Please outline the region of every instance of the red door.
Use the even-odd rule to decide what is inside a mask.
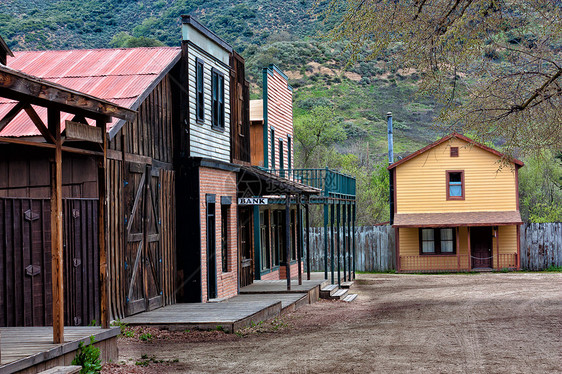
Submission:
[[[472,268],[491,268],[493,256],[492,247],[492,227],[472,227],[470,230],[471,252],[472,260]]]

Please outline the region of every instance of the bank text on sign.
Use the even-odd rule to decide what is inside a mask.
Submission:
[[[238,205],[267,205],[268,203],[268,199],[266,198],[238,198]]]

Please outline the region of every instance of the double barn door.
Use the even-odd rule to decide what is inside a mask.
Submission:
[[[126,162],[125,167],[124,195],[125,217],[125,267],[126,293],[126,316],[154,309],[163,305],[162,278],[162,258],[160,244],[161,227],[160,214],[160,174],[149,165],[131,162]]]

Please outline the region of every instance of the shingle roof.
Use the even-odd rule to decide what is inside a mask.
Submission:
[[[181,49],[176,47],[156,47],[152,48],[104,49],[69,50],[65,51],[34,51],[14,52],[15,57],[9,63],[10,68],[62,85],[71,89],[104,99],[120,106],[135,109],[141,104],[137,100],[160,79],[163,78],[163,74],[171,69],[179,59],[181,55]],[[0,132],[0,136],[15,137],[40,135],[37,129],[24,113],[20,113],[9,125]],[[4,116],[17,102],[0,97],[0,119]],[[37,106],[35,109],[42,118],[46,119],[46,112]],[[108,125],[108,131],[117,124],[118,120],[114,119],[112,123]],[[64,130],[64,121],[72,116],[63,114],[61,116]]]
[[[471,144],[496,155],[499,157],[505,157],[505,155],[498,151],[494,149],[482,144],[475,141],[463,135],[456,133],[452,133],[430,144],[407,156],[400,160],[395,162],[387,167],[389,170],[394,168],[441,144],[446,141],[452,139],[453,137],[458,139],[463,140]],[[510,160],[518,166],[524,166],[524,162],[514,158]]]
[[[468,226],[479,226],[506,225],[521,224],[522,220],[519,211],[495,211],[491,212],[465,212],[443,213],[427,213],[395,214],[393,227],[445,227]]]

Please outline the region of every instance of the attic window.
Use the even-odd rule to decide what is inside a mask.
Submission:
[[[450,147],[450,157],[458,157],[459,155],[459,148],[457,147]]]

